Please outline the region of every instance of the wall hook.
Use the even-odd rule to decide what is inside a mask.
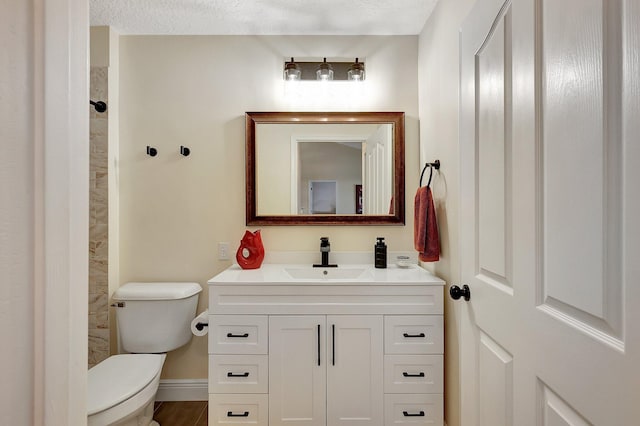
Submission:
[[[186,157],[190,155],[190,149],[184,146],[180,146],[180,154]]]
[[[105,102],[101,101],[96,101],[90,100],[90,105],[93,105],[94,109],[99,113],[102,113],[106,111],[107,110],[107,106]]]
[[[146,149],[147,156],[148,155],[152,157],[155,157],[157,154],[158,153],[156,148],[149,146],[147,146]]]

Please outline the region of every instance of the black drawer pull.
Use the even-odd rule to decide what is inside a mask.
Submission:
[[[406,338],[422,338],[426,337],[425,333],[413,334],[403,333],[403,337]]]
[[[228,411],[227,413],[227,417],[248,417],[250,412],[246,411],[241,414],[235,414],[231,411]]]
[[[249,335],[249,333],[239,334],[227,333],[227,338],[247,338]]]
[[[321,341],[320,328],[320,324],[318,324],[317,327],[317,365],[320,366],[321,364],[321,355],[320,351],[321,351],[320,347]]]
[[[335,365],[335,358],[336,360],[335,353],[335,324],[333,324],[332,327],[332,365],[336,366]]]
[[[417,374],[411,374],[407,372],[403,372],[403,376],[406,377],[425,377],[424,371]]]
[[[243,373],[237,374],[230,372],[228,372],[227,375],[227,377],[247,377],[249,376],[249,372],[245,372]]]
[[[425,412],[423,411],[418,412],[420,413],[410,413],[406,411],[403,411],[403,415],[406,417],[423,417],[425,416]]]

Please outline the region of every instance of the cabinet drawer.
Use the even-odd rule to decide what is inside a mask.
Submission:
[[[421,316],[385,316],[385,354],[442,354],[444,348],[443,325],[443,317],[440,315],[425,315]]]
[[[385,355],[384,360],[384,393],[429,393],[438,394],[443,393],[443,355]]]
[[[239,315],[211,315],[209,318],[209,354],[267,354],[268,342],[268,316]]]
[[[443,426],[443,398],[442,394],[419,394],[415,395],[405,394],[385,394],[385,426],[402,425],[420,425]]]
[[[268,394],[209,394],[208,415],[208,426],[237,425],[249,424],[255,426],[268,426]]]
[[[213,393],[268,393],[268,355],[209,355],[209,391]]]

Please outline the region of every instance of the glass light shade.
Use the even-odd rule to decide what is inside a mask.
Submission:
[[[348,80],[356,81],[360,81],[364,80],[364,70],[349,70],[347,74],[348,76]]]
[[[293,57],[292,57],[290,62],[285,63],[284,75],[284,79],[289,81],[294,80],[300,80],[301,78],[301,71],[297,64],[294,61]]]
[[[347,75],[347,79],[353,81],[362,81],[365,77],[364,64],[358,62],[358,57],[355,61],[349,68]]]
[[[333,77],[334,73],[332,67],[329,63],[326,62],[326,58],[324,58],[323,63],[321,63],[318,67],[316,74],[317,80],[333,80]]]
[[[300,80],[301,78],[301,71],[298,69],[286,69],[285,72],[285,79],[288,80]]]

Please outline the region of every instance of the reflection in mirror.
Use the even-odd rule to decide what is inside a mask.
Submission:
[[[404,113],[247,113],[247,225],[284,224],[404,224]]]
[[[266,123],[256,125],[256,169],[257,215],[336,214],[364,214],[389,215],[392,196],[392,124],[296,124],[286,125]],[[274,192],[274,188],[283,188]]]

